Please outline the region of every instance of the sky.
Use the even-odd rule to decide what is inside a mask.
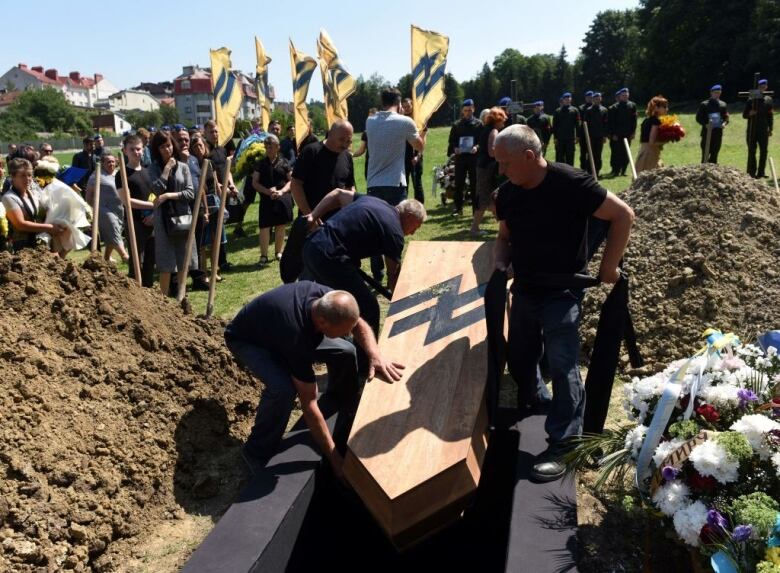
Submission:
[[[473,78],[485,62],[490,62],[507,47],[525,54],[557,53],[564,44],[572,61],[580,50],[583,39],[596,13],[608,9],[626,9],[638,6],[638,0],[577,0],[488,2],[453,0],[448,1],[398,0],[382,4],[371,0],[343,0],[339,2],[278,0],[274,2],[234,0],[173,2],[144,0],[105,3],[74,0],[38,0],[33,14],[25,3],[3,3],[3,21],[20,24],[4,26],[0,74],[20,63],[58,69],[60,76],[76,70],[87,76],[99,72],[120,89],[132,87],[143,81],[170,81],[180,74],[184,65],[209,66],[209,49],[225,46],[232,50],[233,67],[252,74],[255,68],[254,35],[259,37],[272,61],[269,67],[269,81],[275,88],[278,102],[291,100],[289,38],[300,52],[316,57],[316,40],[322,27],[329,33],[347,70],[354,76],[378,74],[393,83],[410,71],[410,24],[442,33],[451,39],[447,68],[459,82]],[[310,85],[309,98],[322,100],[322,84],[318,73]],[[42,33],[33,35],[27,22],[39,22],[43,14],[51,24]]]

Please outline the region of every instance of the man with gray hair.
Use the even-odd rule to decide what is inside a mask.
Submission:
[[[536,481],[552,481],[564,475],[564,466],[557,460],[570,444],[570,439],[581,434],[585,403],[585,390],[579,372],[579,327],[583,280],[578,276],[587,273],[589,218],[594,217],[610,224],[598,277],[602,283],[616,283],[620,276],[618,267],[628,241],[634,217],[632,209],[616,196],[602,187],[587,173],[564,164],[545,161],[541,153],[542,146],[536,133],[528,126],[517,125],[504,129],[495,140],[495,155],[500,171],[508,180],[497,190],[496,215],[499,222],[499,231],[495,246],[496,270],[506,272],[511,265],[514,276],[507,355],[509,371],[518,386],[519,405],[537,406],[546,391],[537,374],[538,364],[544,350],[547,356],[553,389],[553,396],[545,426],[550,446],[535,461],[531,475]]]
[[[351,294],[307,281],[300,281],[278,287],[254,299],[241,310],[225,330],[226,344],[237,360],[263,382],[264,388],[253,428],[242,451],[243,456],[252,473],[257,473],[275,452],[286,428],[296,397],[300,399],[303,416],[316,442],[338,476],[342,476],[343,453],[351,422],[356,411],[362,386],[358,376],[355,346],[344,338],[350,334],[368,357],[368,380],[377,376],[390,383],[400,379],[403,365],[385,360],[379,352],[374,334],[368,324],[360,317],[357,303]],[[332,436],[317,403],[317,387],[313,366],[313,362],[325,362],[328,369],[328,392],[337,396],[340,404],[339,422]]]
[[[375,297],[364,282],[358,271],[362,259],[370,257],[384,257],[388,270],[388,289],[393,290],[398,277],[405,236],[414,234],[427,217],[424,206],[416,200],[405,200],[394,206],[379,198],[361,195],[349,190],[337,189],[328,194],[317,206],[308,218],[312,227],[327,214],[336,209],[341,209],[307,238],[303,248],[304,277],[351,293],[357,300],[362,316],[377,334],[379,327],[379,306]]]

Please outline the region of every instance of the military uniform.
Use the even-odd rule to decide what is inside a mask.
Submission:
[[[702,162],[717,163],[723,135],[723,126],[728,122],[729,116],[726,103],[719,99],[710,98],[701,102],[697,111],[696,120],[702,127],[701,136]],[[706,147],[707,131],[707,127],[712,119],[712,126],[708,158],[704,156]]]
[[[576,107],[569,105],[562,105],[553,113],[552,133],[555,138],[556,162],[574,165],[575,144],[580,122],[580,114]]]
[[[462,152],[455,155],[455,179],[454,200],[456,212],[461,212],[463,208],[465,180],[467,174],[469,179],[469,189],[473,201],[476,197],[476,153]],[[470,119],[462,118],[453,125],[450,132],[447,153],[450,157],[461,144],[461,138],[472,138],[471,146],[476,146],[478,142],[482,124],[478,119],[472,116]]]
[[[582,129],[581,125],[578,133],[580,148],[580,168],[586,171],[590,171],[587,149],[587,144],[585,140],[583,127]],[[592,98],[593,92],[590,91],[585,93],[586,101],[578,107],[578,110],[580,115],[581,121],[584,121],[586,112],[593,106],[592,101],[588,103],[587,99]]]
[[[767,159],[768,139],[773,129],[773,99],[769,96],[763,96],[760,100],[747,100],[743,113],[743,117],[748,120],[747,125],[746,137],[748,148],[748,158],[747,173],[753,177],[764,177]],[[759,155],[758,166],[756,162],[756,149],[757,145],[759,149]],[[754,108],[754,102],[756,114],[751,118],[750,113]]]
[[[611,159],[611,168],[613,176],[624,175],[629,164],[629,160],[628,153],[621,139],[626,138],[630,144],[635,134],[637,126],[637,111],[636,104],[630,100],[625,102],[617,102],[608,108],[608,128],[610,137]]]
[[[552,134],[552,128],[550,116],[546,115],[542,110],[538,113],[535,113],[527,118],[527,126],[534,130],[542,143],[543,153],[546,153],[547,147]]]
[[[583,123],[587,123],[594,163],[597,176],[602,168],[602,156],[604,141],[608,136],[608,110],[603,106],[594,104],[587,109],[583,117]],[[587,150],[587,143],[581,142],[581,148]],[[590,171],[590,165],[587,163],[583,170]],[[586,155],[585,159],[588,159]]]

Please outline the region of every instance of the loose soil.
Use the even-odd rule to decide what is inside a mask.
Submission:
[[[622,366],[632,374],[648,374],[662,369],[671,361],[691,354],[704,344],[700,333],[708,327],[734,332],[744,339],[753,340],[757,334],[780,325],[780,198],[764,181],[753,179],[734,168],[708,164],[659,169],[643,173],[621,197],[635,210],[636,221],[625,257],[625,267],[631,278],[631,309],[641,351],[646,361],[645,368],[630,372],[627,355],[621,358]],[[606,294],[606,289],[591,289],[584,302],[583,347],[586,353],[591,351],[598,321],[598,309]]]
[[[52,257],[44,251],[27,251],[16,256],[0,253],[0,413],[0,571],[151,571],[149,553],[159,558],[173,552],[169,569],[175,569],[192,548],[191,539],[180,539],[171,531],[185,529],[204,535],[212,520],[224,511],[246,477],[237,452],[250,427],[260,391],[259,383],[236,364],[221,338],[225,326],[219,321],[187,316],[175,302],[152,290],[140,288],[102,260],[90,258],[81,266]]]

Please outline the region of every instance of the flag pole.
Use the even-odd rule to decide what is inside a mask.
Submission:
[[[769,161],[770,169],[772,174],[775,190],[780,196],[780,187],[778,184],[777,172],[776,171],[774,159],[770,156]]]
[[[587,150],[588,150],[589,161],[593,178],[598,182],[598,177],[595,166],[595,161],[594,161],[588,125],[586,121],[582,121],[583,129],[586,141]]]
[[[205,188],[210,162],[204,157],[201,166],[201,176],[198,191],[195,200],[192,212],[192,223],[188,235],[185,247],[185,254],[184,261],[178,271],[178,286],[177,301],[180,302],[185,299],[186,289],[186,282],[187,272],[189,268],[195,237],[197,224],[201,203],[205,193]]]
[[[207,317],[211,317],[213,313],[218,260],[221,246],[221,237],[227,198],[227,182],[231,167],[233,156],[232,155],[227,158],[223,179],[223,183],[220,194],[220,205],[212,244],[211,263],[211,272],[209,284],[209,290],[206,314]]]
[[[122,191],[123,197],[126,207],[126,213],[128,237],[130,243],[131,259],[131,264],[133,265],[135,278],[138,285],[142,286],[141,270],[140,266],[138,249],[136,241],[135,224],[133,218],[131,202],[131,196],[129,190],[124,153],[121,149],[119,153],[120,163],[120,172],[122,184]]]
[[[98,220],[99,216],[100,192],[101,171],[102,167],[101,165],[97,165],[95,171],[95,187],[92,208],[92,214],[93,218],[92,223],[92,232],[91,253],[93,254],[98,251],[99,230]]]

